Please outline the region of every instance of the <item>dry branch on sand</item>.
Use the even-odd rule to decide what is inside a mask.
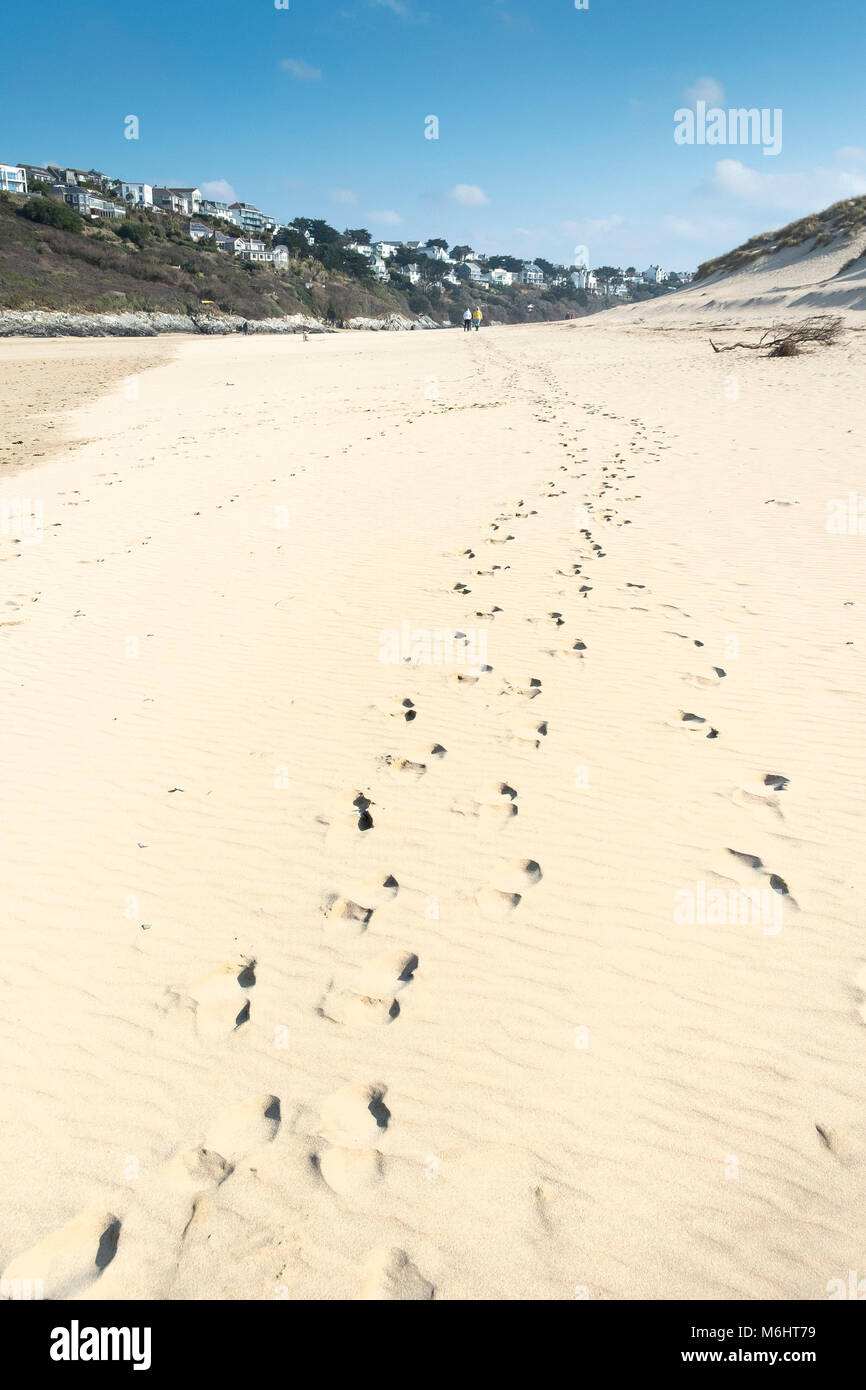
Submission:
[[[794,325],[777,325],[765,331],[756,343],[739,342],[727,345],[718,345],[710,339],[710,344],[716,353],[730,351],[740,348],[755,350],[766,349],[768,357],[775,357],[799,355],[803,344],[813,343],[822,346],[831,346],[838,340],[842,329],[842,320],[840,316],[817,315],[806,318]]]

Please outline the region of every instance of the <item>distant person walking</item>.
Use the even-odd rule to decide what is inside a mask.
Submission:
[[[467,307],[463,316],[463,325],[466,332],[471,331],[473,315],[471,310]]]
[[[480,328],[483,317],[483,313],[480,307],[476,307],[472,316],[475,329],[477,332]]]

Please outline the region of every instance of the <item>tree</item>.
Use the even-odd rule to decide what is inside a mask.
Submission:
[[[556,265],[541,257],[536,256],[534,262],[543,272],[547,278],[554,278],[565,274],[565,268],[561,266]]]
[[[465,245],[457,245],[451,248],[450,254],[453,259],[462,262],[466,259],[468,255],[472,254],[472,247]]]
[[[285,245],[293,256],[306,255],[310,253],[311,249],[306,239],[301,232],[289,227],[281,227],[274,238],[274,244],[280,244]]]
[[[622,272],[616,267],[608,265],[604,265],[596,268],[593,272],[600,284],[602,284],[607,292],[612,284],[619,284],[622,280]]]
[[[318,245],[335,244],[340,243],[342,239],[339,232],[322,219],[296,218],[294,225],[300,232],[309,231]]]
[[[626,278],[634,278],[637,274],[636,267],[631,266],[626,269],[625,274]]]
[[[426,242],[426,246],[439,248],[447,252],[448,244],[446,240],[439,238],[431,238]]]
[[[506,255],[496,255],[488,258],[488,264],[491,269],[503,269],[516,274],[520,272],[523,265],[522,261],[512,256]]]
[[[419,266],[422,278],[426,283],[440,283],[449,270],[448,264],[442,262],[438,262],[426,257],[422,257],[419,262]]]
[[[364,245],[371,245],[371,234],[368,230],[363,228],[351,229],[346,228],[343,234],[344,238],[348,242]]]

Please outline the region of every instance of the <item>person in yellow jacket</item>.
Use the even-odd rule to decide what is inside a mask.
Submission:
[[[472,317],[475,330],[479,331],[483,317],[483,313],[480,307],[476,307]]]

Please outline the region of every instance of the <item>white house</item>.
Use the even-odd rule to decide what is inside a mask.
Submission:
[[[645,282],[660,284],[665,282],[669,274],[657,265],[652,265],[641,275]]]
[[[381,256],[375,255],[371,257],[371,265],[373,272],[379,280],[387,281],[389,278],[389,273],[387,265],[384,259]]]
[[[153,205],[165,211],[187,216],[191,215],[192,211],[187,199],[171,189],[155,186],[153,190]]]
[[[186,229],[187,235],[193,240],[197,242],[212,236],[212,229],[204,224],[194,221],[189,223]]]
[[[27,176],[24,166],[13,166],[0,163],[0,191],[15,193],[27,193]]]
[[[289,256],[288,248],[285,245],[279,244],[272,247],[272,257],[275,268],[284,269],[288,268]]]
[[[346,249],[354,252],[368,258],[372,258],[374,253],[374,249],[371,245],[363,243],[353,242],[347,244]],[[384,258],[377,254],[376,259],[383,260]]]
[[[524,263],[520,272],[519,277],[520,283],[530,285],[539,286],[544,284],[544,275],[541,269],[533,263]]]
[[[396,244],[384,241],[378,241],[373,243],[372,249],[383,259],[387,261],[393,257],[396,253],[398,248]]]
[[[400,274],[406,276],[413,285],[418,284],[420,280],[420,267],[415,263],[401,266],[397,268]]]
[[[490,284],[502,286],[512,286],[516,278],[514,273],[501,268],[494,268],[482,275],[482,281]]]
[[[122,197],[128,202],[139,208],[153,206],[153,187],[145,183],[131,183],[120,181],[117,186]]]
[[[199,213],[201,209],[202,196],[200,190],[195,187],[172,187],[168,191],[183,199],[187,205],[188,214],[193,215]]]
[[[425,245],[417,248],[420,254],[430,259],[441,263],[454,264],[453,259],[449,256],[447,251],[440,247]]]
[[[580,267],[571,274],[570,279],[576,288],[585,290],[591,294],[597,293],[598,287],[597,279],[594,273],[586,267]]]
[[[198,210],[200,214],[218,218],[227,221],[237,223],[237,218],[235,212],[230,208],[228,204],[223,202],[202,198]]]
[[[456,267],[456,275],[460,280],[477,282],[482,280],[482,272],[477,262],[468,260],[468,259]]]

